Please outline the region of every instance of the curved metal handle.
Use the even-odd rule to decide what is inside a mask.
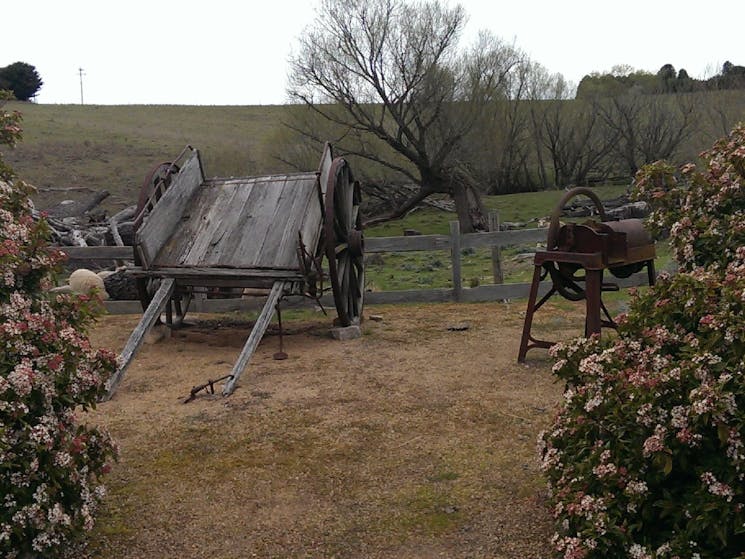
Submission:
[[[551,216],[547,239],[547,250],[555,250],[558,245],[558,235],[560,227],[560,219],[562,212],[568,201],[577,196],[583,195],[591,199],[597,209],[602,221],[606,221],[607,217],[602,203],[596,193],[589,188],[585,187],[575,187],[565,193],[561,199],[557,204]]]

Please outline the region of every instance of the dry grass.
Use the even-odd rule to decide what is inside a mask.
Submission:
[[[561,388],[554,383],[545,351],[530,353],[528,366],[515,364],[524,302],[508,304],[397,306],[367,310],[383,316],[383,322],[366,321],[361,339],[337,343],[326,336],[329,318],[290,322],[286,361],[272,361],[278,338],[267,334],[233,397],[201,397],[187,405],[182,402],[192,386],[227,373],[249,331],[246,325],[218,326],[204,321],[140,352],[112,402],[101,405],[89,419],[107,426],[121,445],[121,457],[108,481],[110,494],[91,543],[93,556],[126,558],[363,557],[450,557],[545,558],[551,524],[535,456],[535,436],[548,422]],[[138,317],[105,317],[92,335],[95,342],[120,349]],[[569,336],[568,326],[582,317],[554,307],[542,312],[541,321],[557,336]],[[465,332],[448,331],[447,325],[466,321],[471,327]]]

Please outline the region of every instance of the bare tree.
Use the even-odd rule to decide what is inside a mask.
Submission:
[[[693,99],[690,94],[654,95],[627,94],[623,96],[615,97],[599,105],[600,113],[610,133],[617,138],[614,145],[617,164],[632,176],[645,164],[664,159],[672,159],[685,141],[693,134],[696,124]]]
[[[343,133],[336,141],[342,151],[369,159],[405,175],[418,185],[418,190],[383,220],[402,216],[431,194],[446,193],[453,197],[462,231],[471,231],[485,226],[484,210],[478,188],[457,156],[459,147],[478,118],[483,104],[503,95],[505,77],[517,61],[515,50],[490,35],[481,34],[478,43],[468,51],[458,50],[458,40],[465,22],[465,12],[461,6],[450,8],[435,1],[411,3],[400,0],[324,0],[314,23],[299,40],[299,51],[291,61],[289,93],[291,99],[302,102],[324,118],[340,127]],[[302,129],[306,136],[321,140],[312,129]]]
[[[564,187],[572,184],[579,185],[586,185],[591,173],[597,173],[599,178],[605,178],[610,170],[606,160],[618,141],[618,132],[606,127],[599,114],[597,101],[576,100],[548,101],[544,108],[541,121],[542,139],[545,147],[550,155],[553,167],[554,181],[555,186]]]

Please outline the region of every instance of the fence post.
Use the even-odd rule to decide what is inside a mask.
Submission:
[[[501,246],[493,246],[491,250],[493,274],[493,284],[503,284],[504,280],[502,266],[502,261]],[[491,231],[500,231],[500,224],[499,213],[497,210],[493,210],[488,213],[489,229]]]
[[[462,297],[461,259],[461,250],[460,223],[457,221],[450,221],[450,228],[451,261],[452,271],[453,296],[456,302],[460,302]]]

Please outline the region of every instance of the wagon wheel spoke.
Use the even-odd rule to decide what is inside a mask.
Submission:
[[[343,158],[335,158],[332,163],[326,188],[324,226],[324,240],[329,269],[329,277],[332,289],[339,322],[343,327],[361,321],[364,288],[363,237],[361,228],[360,209],[361,197],[359,184],[353,180],[348,164]]]

